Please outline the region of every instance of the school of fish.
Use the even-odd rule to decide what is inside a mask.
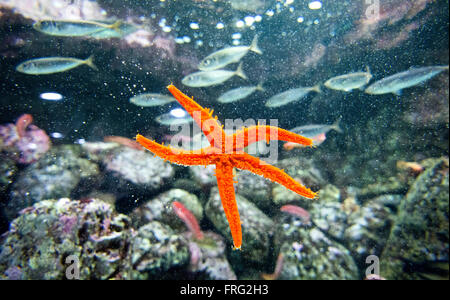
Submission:
[[[338,91],[349,92],[359,90],[371,95],[393,94],[400,97],[402,90],[422,84],[442,72],[448,70],[448,66],[439,66],[412,67],[408,70],[389,75],[369,85],[373,77],[368,66],[365,71],[354,72],[336,76],[328,79],[323,84],[326,88]],[[197,88],[217,86],[236,76],[244,80],[249,80],[243,69],[243,58],[252,52],[258,55],[264,55],[258,44],[258,35],[255,35],[249,46],[232,46],[217,50],[203,58],[198,65],[199,71],[186,75],[181,81],[185,86]],[[65,37],[85,37],[98,39],[109,38],[120,38],[139,29],[135,26],[124,22],[120,20],[113,22],[53,20],[41,20],[32,25],[34,29],[46,35]],[[30,75],[45,75],[69,71],[85,64],[98,72],[98,68],[94,64],[92,55],[85,59],[69,57],[44,57],[30,59],[22,62],[16,67],[16,71]],[[273,95],[265,101],[265,106],[273,109],[294,103],[306,98],[311,92],[321,93],[321,83],[313,86],[303,86],[290,88]],[[256,92],[265,94],[266,90],[261,82],[256,85],[243,85],[224,92],[217,98],[217,102],[224,104],[233,103],[244,99]],[[330,130],[341,132],[338,121],[331,125],[314,124],[294,128],[292,131],[312,139],[317,147],[326,139],[326,133]],[[129,100],[130,103],[141,107],[152,107],[166,105],[176,101],[173,97],[157,93],[144,93],[132,96]],[[187,115],[177,115],[170,112],[155,117],[156,122],[166,126],[192,123],[192,118]],[[247,6],[241,4],[237,1],[231,1],[230,4],[240,10],[248,10]],[[284,143],[284,150],[291,150],[300,146],[290,143]],[[235,70],[231,70],[223,68],[234,63],[239,63]]]

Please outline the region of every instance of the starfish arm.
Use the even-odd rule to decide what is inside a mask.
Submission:
[[[238,131],[231,136],[227,136],[227,142],[232,143],[233,147],[233,151],[240,150],[255,142],[264,141],[268,142],[271,140],[277,140],[296,143],[301,144],[307,146],[313,146],[313,140],[305,137],[283,129],[277,127],[265,125],[258,125],[256,126],[251,126]]]
[[[235,193],[233,183],[233,166],[227,158],[226,160],[219,160],[216,164],[216,174],[220,197],[221,199],[225,214],[229,224],[235,250],[236,249],[240,249],[242,244],[242,235],[240,219],[237,204],[235,197]]]
[[[152,152],[159,157],[163,159],[177,164],[184,165],[208,165],[213,163],[213,156],[209,155],[207,151],[190,151],[179,149],[174,148],[167,146],[162,145],[143,136],[138,134],[136,137],[136,141],[145,148]]]
[[[233,165],[237,168],[247,170],[271,180],[280,184],[304,197],[312,199],[316,197],[317,193],[305,187],[299,183],[282,170],[263,161],[258,158],[249,155],[245,153],[235,155],[231,158]]]
[[[201,106],[192,99],[183,93],[173,85],[168,85],[168,89],[176,99],[191,116],[203,132],[212,146],[216,146],[217,148],[222,149],[222,140],[225,135],[225,133],[221,125],[217,121],[217,117],[213,117],[213,110],[210,110]]]

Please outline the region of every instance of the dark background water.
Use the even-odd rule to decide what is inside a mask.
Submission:
[[[346,37],[357,29],[366,8],[363,1],[327,1],[320,11],[307,10],[307,1],[297,1],[290,6],[295,8],[293,12],[281,5],[278,12],[271,19],[262,13],[263,20],[255,25],[255,30],[234,28],[232,24],[252,13],[231,10],[224,2],[207,5],[208,1],[180,1],[162,4],[158,1],[99,1],[100,5],[113,17],[138,19],[141,15],[148,19],[156,36],[169,40],[176,36],[193,35],[194,30],[189,28],[189,23],[194,21],[200,23],[200,29],[194,32],[203,36],[188,44],[176,45],[172,42],[174,56],[170,57],[154,48],[127,47],[118,39],[97,41],[92,39],[51,37],[33,30],[31,19],[2,17],[0,31],[3,38],[0,86],[0,124],[12,122],[23,113],[33,114],[36,125],[48,132],[61,132],[65,137],[53,143],[71,143],[81,138],[91,141],[100,140],[106,135],[133,137],[138,131],[156,138],[168,132],[153,120],[156,116],[167,112],[176,105],[152,108],[141,108],[127,102],[130,97],[143,91],[167,93],[164,87],[171,82],[205,106],[214,108],[220,119],[277,119],[280,127],[289,128],[310,123],[331,123],[341,116],[346,135],[343,140],[352,135],[356,128],[362,128],[382,110],[388,108],[392,119],[398,118],[404,110],[411,106],[411,89],[402,98],[389,95],[371,96],[357,90],[350,94],[326,89],[319,95],[311,95],[301,101],[274,109],[268,109],[263,105],[269,97],[290,88],[322,83],[330,77],[364,69],[369,65],[375,80],[405,70],[412,66],[448,65],[448,1],[433,1],[415,15],[403,14],[394,11],[408,1],[382,1],[383,13],[392,14],[391,19],[382,22],[369,38],[360,38],[350,43]],[[183,86],[180,81],[186,74],[195,71],[196,62],[213,51],[231,44],[231,33],[242,32],[241,44],[248,45],[257,33],[264,55],[250,53],[242,60],[249,81],[233,78],[220,86],[196,89]],[[15,66],[26,59],[49,56],[61,56],[85,58],[94,53],[98,73],[85,65],[67,72],[50,75],[32,76],[15,72]],[[214,99],[229,89],[255,83],[264,82],[266,93],[256,93],[240,102],[225,105],[216,103]],[[409,31],[406,40],[388,49],[380,49],[377,43],[403,30],[412,22],[419,28]],[[55,102],[39,100],[39,94],[48,91],[59,92],[65,97],[63,101]],[[157,24],[164,17],[174,27],[171,33],[163,33]],[[318,53],[317,44],[324,49],[324,54],[313,64],[305,66],[305,61]],[[224,22],[224,30],[214,29],[216,22]],[[203,47],[195,47],[195,41],[201,39]],[[301,24],[296,21],[301,15],[306,20]],[[277,12],[275,2],[269,8]],[[319,24],[306,25],[317,19]],[[430,84],[412,89],[429,88]],[[236,69],[235,64],[226,68]]]

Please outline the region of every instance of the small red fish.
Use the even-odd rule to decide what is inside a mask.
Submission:
[[[125,137],[119,136],[106,136],[103,138],[104,142],[111,142],[120,144],[124,146],[138,150],[144,150],[144,149],[140,144],[133,140]]]
[[[326,139],[326,135],[325,133],[321,133],[317,135],[310,138],[314,141],[313,142],[314,146],[318,146],[323,143]],[[290,142],[286,142],[283,146],[283,148],[288,151],[289,151],[295,148],[304,148],[306,147],[301,144]]]
[[[304,223],[310,223],[310,216],[309,212],[302,208],[298,206],[294,205],[285,205],[280,208],[281,212],[282,211],[301,218]]]
[[[194,235],[197,240],[199,240],[203,239],[203,232],[202,232],[195,216],[181,203],[175,200],[172,204],[173,209],[176,214],[186,225],[189,229]]]

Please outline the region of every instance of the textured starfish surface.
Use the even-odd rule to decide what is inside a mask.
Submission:
[[[297,143],[307,146],[313,146],[313,140],[274,126],[262,125],[251,126],[239,130],[231,135],[227,135],[217,120],[217,117],[213,117],[213,111],[202,107],[191,98],[185,95],[173,85],[169,85],[168,89],[178,101],[192,117],[208,139],[210,146],[197,150],[190,151],[162,145],[139,134],[136,137],[137,142],[147,149],[163,159],[180,165],[209,165],[214,164],[216,168],[216,175],[219,193],[226,217],[228,221],[235,249],[240,249],[242,244],[242,237],[241,224],[234,190],[233,167],[250,171],[280,184],[306,198],[315,198],[317,194],[296,181],[282,170],[244,152],[243,149],[255,142],[277,140]]]

